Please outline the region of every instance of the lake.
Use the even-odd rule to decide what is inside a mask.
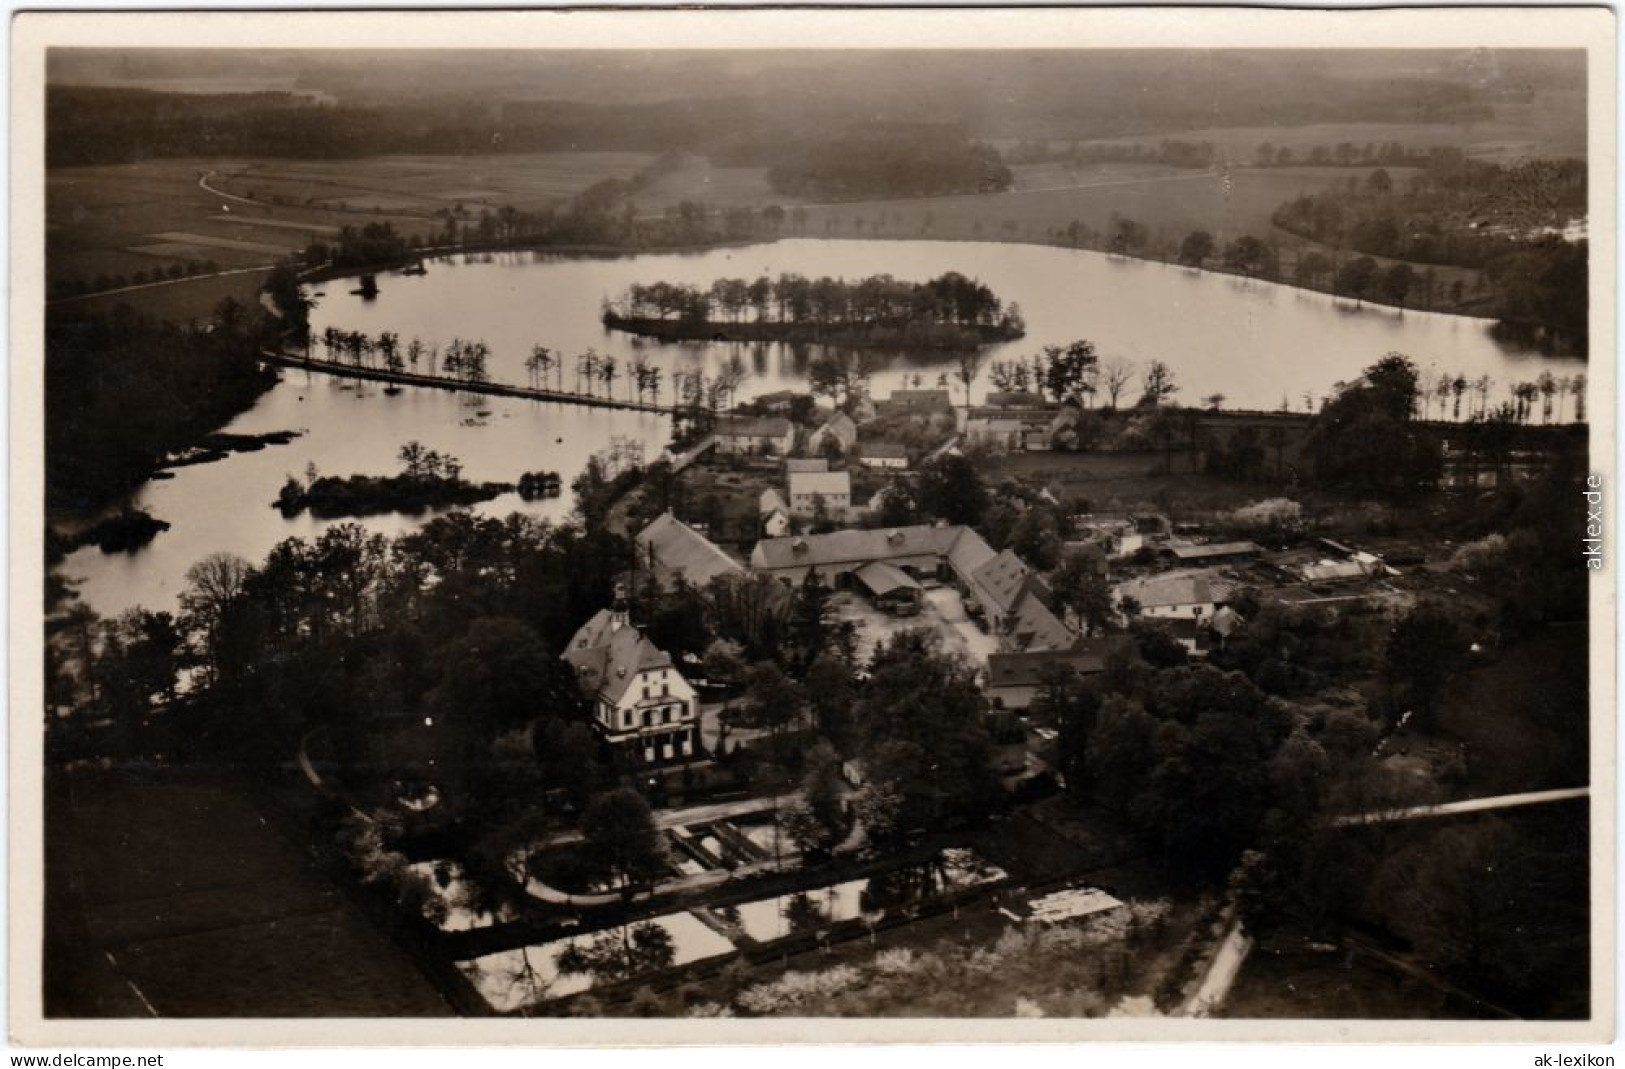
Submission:
[[[663,400],[669,401],[673,371],[716,367],[737,351],[752,372],[739,397],[805,385],[807,347],[713,343],[662,344],[606,331],[599,320],[601,304],[637,282],[708,284],[717,278],[786,273],[853,278],[880,273],[920,282],[954,269],[981,279],[1006,301],[1019,303],[1029,329],[1026,338],[987,349],[988,363],[1086,337],[1104,357],[1165,361],[1173,370],[1183,404],[1223,392],[1227,407],[1302,409],[1305,392],[1317,399],[1391,350],[1407,353],[1421,367],[1495,379],[1494,400],[1514,381],[1583,370],[1583,364],[1501,346],[1490,337],[1488,321],[1354,304],[1293,288],[1078,250],[1000,243],[798,239],[692,253],[586,258],[528,251],[434,259],[423,276],[380,275],[378,297],[364,300],[342,279],[325,283],[311,321],[316,336],[329,326],[443,345],[455,336],[489,343],[492,379],[525,384],[524,359],[536,343],[571,355],[592,347],[623,362],[640,352],[665,370]],[[226,429],[238,433],[304,430],[295,442],[183,469],[138,491],[134,503],[175,526],[134,554],[107,555],[90,546],[73,554],[60,566],[93,608],[107,616],[136,605],[172,610],[190,564],[213,551],[230,551],[257,563],[283,537],[316,535],[333,521],[282,518],[269,507],[284,479],[314,463],[323,474],[385,474],[398,470],[397,451],[409,439],[457,456],[470,479],[514,481],[525,470],[557,470],[568,481],[617,435],[640,438],[653,457],[668,439],[668,420],[662,416],[411,389],[389,397],[377,385],[285,371],[282,382]],[[881,397],[919,375],[927,386],[956,366],[952,354],[870,353],[873,393]],[[519,511],[558,520],[571,508],[566,497],[528,504],[509,494],[474,509],[490,516]],[[410,529],[417,517],[366,518],[366,527],[389,534]],[[989,387],[985,373],[974,388],[978,397]],[[624,376],[612,388],[626,396]],[[573,364],[563,383],[574,386]]]

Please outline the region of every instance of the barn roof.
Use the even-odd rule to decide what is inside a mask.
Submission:
[[[707,538],[679,520],[669,510],[650,523],[636,538],[641,563],[647,566],[665,583],[679,576],[695,586],[704,586],[716,577],[741,573],[743,569],[741,565]]]

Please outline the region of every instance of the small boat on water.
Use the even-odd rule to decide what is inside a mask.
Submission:
[[[371,299],[377,297],[379,290],[375,276],[371,274],[362,275],[359,288],[351,291],[353,295],[359,295],[366,299]]]
[[[417,276],[426,275],[427,271],[425,266],[420,262],[400,270],[402,275],[408,275]]]

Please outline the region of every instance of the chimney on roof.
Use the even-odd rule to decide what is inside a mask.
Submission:
[[[805,539],[801,537],[796,537],[792,543],[792,551],[798,554],[806,552],[809,547]]]

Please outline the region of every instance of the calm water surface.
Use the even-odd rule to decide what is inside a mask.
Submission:
[[[317,334],[329,326],[445,345],[454,335],[491,345],[491,376],[524,384],[523,361],[535,343],[572,355],[591,347],[624,361],[640,352],[665,369],[666,402],[673,371],[714,368],[737,352],[752,373],[740,397],[803,384],[809,350],[779,345],[659,344],[605,331],[598,319],[601,303],[636,283],[694,283],[785,272],[853,278],[880,272],[919,282],[953,269],[980,278],[1005,300],[1018,302],[1029,326],[1026,339],[990,348],[989,361],[1033,353],[1042,346],[1088,337],[1105,357],[1166,361],[1174,371],[1183,403],[1221,392],[1228,407],[1278,408],[1284,399],[1301,411],[1305,392],[1318,398],[1389,351],[1404,351],[1421,366],[1496,380],[1495,398],[1512,381],[1581,370],[1583,365],[1502,347],[1490,337],[1486,321],[1353,304],[1286,287],[1074,250],[995,243],[796,240],[698,253],[588,259],[525,252],[437,260],[423,276],[383,275],[378,298],[364,301],[343,281],[328,282],[311,319]],[[388,397],[375,386],[289,371],[282,383],[227,429],[247,433],[300,428],[308,433],[293,443],[177,471],[174,479],[150,483],[135,502],[175,526],[137,554],[108,556],[91,547],[72,555],[62,567],[91,606],[108,615],[137,604],[171,609],[188,566],[210,552],[225,550],[257,562],[279,539],[317,534],[329,524],[306,517],[285,521],[268,506],[284,478],[313,462],[326,475],[396,471],[398,447],[412,438],[460,458],[472,479],[511,481],[526,470],[558,470],[568,481],[617,434],[642,438],[654,454],[669,436],[664,417],[415,390]],[[871,353],[874,394],[882,396],[919,374],[928,386],[955,366],[951,355]],[[569,512],[569,498],[528,504],[509,494],[475,510],[497,516],[517,510],[556,519]],[[394,534],[421,522],[414,517],[388,516],[363,520],[370,529]],[[611,387],[619,397],[629,389],[624,376]]]

